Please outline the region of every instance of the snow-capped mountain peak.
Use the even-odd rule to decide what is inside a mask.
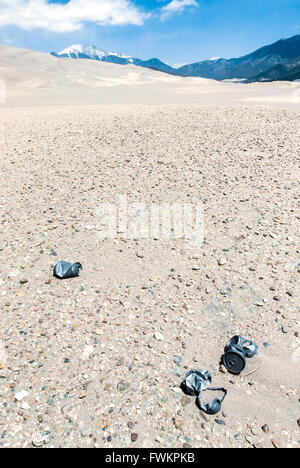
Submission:
[[[77,44],[69,47],[56,54],[60,57],[78,58],[84,58],[82,57],[89,58],[95,60],[100,60],[104,57],[110,56],[114,56],[118,57],[122,59],[129,59],[132,58],[122,53],[116,52],[108,52],[102,49],[92,45],[91,46],[87,45]]]
[[[80,44],[76,44],[69,47],[65,49],[58,53],[58,56],[70,56],[68,57],[76,56],[80,59],[80,55],[84,55],[93,59],[97,58],[101,59],[103,57],[107,55],[107,52],[95,46],[89,46]]]

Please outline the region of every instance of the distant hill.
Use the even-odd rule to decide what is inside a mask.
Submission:
[[[300,65],[300,34],[288,39],[277,41],[276,43],[263,47],[248,55],[238,58],[227,59],[209,60],[183,66],[176,71],[180,76],[195,76],[220,80],[225,80],[237,78],[242,79],[254,80],[258,77],[262,77],[267,72],[266,78],[272,80],[272,69],[276,71],[276,67],[282,65],[288,67],[291,63],[294,66]],[[277,68],[277,73],[274,73],[275,79],[281,79],[285,76],[290,76],[286,74],[287,68]],[[279,74],[281,69],[283,75]]]
[[[275,66],[256,76],[248,80],[249,82],[283,81],[294,81],[300,78],[300,57],[284,64],[280,64]]]
[[[214,60],[207,60],[186,65],[176,69],[166,64],[157,58],[145,60],[128,56],[122,53],[112,52],[107,52],[95,46],[74,45],[58,53],[52,51],[52,55],[59,58],[84,59],[96,60],[124,65],[130,64],[184,77],[201,77],[220,81],[238,79],[250,82],[259,81],[266,81],[283,80],[292,81],[299,78],[300,54],[300,34],[287,39],[282,39],[270,45],[265,46],[247,55],[238,58],[226,59],[222,58]]]
[[[58,53],[54,52],[51,53],[52,56],[60,58],[83,59],[87,59],[119,64],[121,65],[134,64],[134,65],[173,74],[176,70],[170,66],[164,63],[157,58],[152,58],[148,60],[142,60],[138,58],[131,57],[121,53],[113,52],[108,52],[95,46],[88,46],[80,44],[76,44],[69,47]]]

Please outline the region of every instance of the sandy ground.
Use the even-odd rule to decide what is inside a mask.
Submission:
[[[48,54],[12,47],[0,46],[0,79],[6,84],[6,100],[8,106],[30,106],[76,104],[146,104],[184,105],[188,104],[221,105],[229,106],[236,105],[263,105],[284,108],[299,108],[300,102],[300,83],[267,83],[251,84],[221,83],[211,80],[199,78],[189,78],[177,77],[131,65],[123,66],[89,60],[82,60],[58,59]]]
[[[93,96],[105,96],[89,85],[80,96],[57,84],[59,72],[48,89],[24,85],[24,78],[16,72],[20,64],[17,56],[15,71],[2,61],[1,72],[9,84],[7,106],[0,106],[0,201],[1,213],[0,253],[0,447],[299,447],[300,441],[299,420],[300,416],[299,227],[299,109],[285,100],[285,109],[240,106],[239,88],[235,88],[234,106],[228,107],[225,101],[232,98],[223,91],[225,106],[197,106],[199,95],[184,94],[186,106],[126,105],[82,105]],[[107,221],[99,211],[105,202],[117,208],[120,195],[126,196],[129,208],[140,201],[148,211],[152,203],[165,206],[162,223],[176,203],[204,207],[204,245],[191,246],[187,239],[161,233],[140,232],[138,222],[131,238],[120,225],[113,237],[102,236]],[[185,397],[179,387],[186,372],[192,368],[211,371],[214,386],[225,386],[229,392],[221,411],[216,417],[203,415],[195,405],[194,398]],[[260,346],[259,357],[247,362],[249,372],[262,364],[253,374],[235,377],[220,371],[219,362],[227,339],[238,333],[255,341]],[[129,67],[142,83],[108,86],[108,99],[120,99],[124,89],[133,103],[147,89],[150,101],[183,95],[172,92],[167,75]],[[52,269],[58,260],[82,262],[83,270],[79,278],[62,281],[52,278]],[[288,84],[256,85],[277,97],[274,107],[280,104],[278,97],[287,92]],[[198,80],[203,89],[209,89],[213,105],[216,88],[234,86]],[[127,71],[122,67],[106,65],[107,82]],[[35,74],[53,59],[37,54]],[[67,101],[72,98],[77,105],[56,105],[59,96]],[[80,65],[60,60],[59,65],[67,70]],[[31,81],[30,63],[23,60],[24,71]],[[139,215],[130,210],[129,222],[132,227]],[[156,84],[144,83],[145,79],[157,79]],[[79,67],[97,67],[97,63]]]
[[[1,304],[0,446],[189,447],[298,446],[300,437],[297,421],[300,417],[299,398],[299,289],[297,285],[299,273],[299,213],[297,209],[299,129],[299,113],[287,110],[232,108],[129,106],[6,109],[1,112],[1,125],[5,133],[0,164],[1,172]],[[120,194],[127,195],[129,203],[203,203],[205,215],[205,245],[192,249],[185,239],[128,239],[122,231],[113,239],[100,239],[102,220],[96,209],[103,203],[117,203]],[[178,386],[190,368],[210,369],[214,385],[225,386],[229,391],[221,413],[216,417],[201,415],[192,398],[186,400]],[[227,340],[237,332],[254,340],[260,347],[261,368],[251,376],[235,377],[219,372],[219,360]],[[52,268],[58,259],[81,262],[84,268],[80,278],[62,281],[52,278]],[[263,433],[261,426],[269,425],[269,433]],[[226,425],[216,424],[215,418],[223,420]]]

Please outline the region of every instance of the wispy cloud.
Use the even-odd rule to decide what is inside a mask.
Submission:
[[[142,25],[149,15],[137,8],[131,0],[71,0],[66,4],[50,3],[46,0],[0,0],[0,26],[14,25],[26,30],[37,28],[43,28],[55,32],[69,32],[80,30],[86,22],[92,22],[104,25],[123,25],[127,24],[138,25]]]
[[[182,13],[184,11],[188,8],[191,7],[197,7],[199,3],[195,0],[172,0],[172,1],[163,7],[161,9],[162,19],[166,19],[174,14]]]

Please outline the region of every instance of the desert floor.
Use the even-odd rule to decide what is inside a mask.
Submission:
[[[300,390],[299,253],[298,169],[299,147],[299,110],[261,107],[152,106],[82,106],[0,108],[1,140],[0,181],[1,228],[0,239],[0,447],[299,447]],[[187,240],[155,236],[129,238],[121,228],[113,238],[101,238],[103,220],[97,209],[104,203],[118,205],[119,195],[127,195],[129,206],[133,203],[202,204],[204,211],[205,244],[192,247]],[[227,387],[228,393],[221,413],[215,417],[202,414],[195,405],[195,398],[184,396],[179,386],[186,372],[192,368],[212,371],[213,385]],[[236,376],[220,372],[219,361],[228,338],[237,333],[252,339],[260,346],[259,357],[248,362],[249,372],[262,362],[261,367],[250,375]],[[83,270],[79,278],[61,281],[52,277],[52,268],[59,259],[82,263]]]

